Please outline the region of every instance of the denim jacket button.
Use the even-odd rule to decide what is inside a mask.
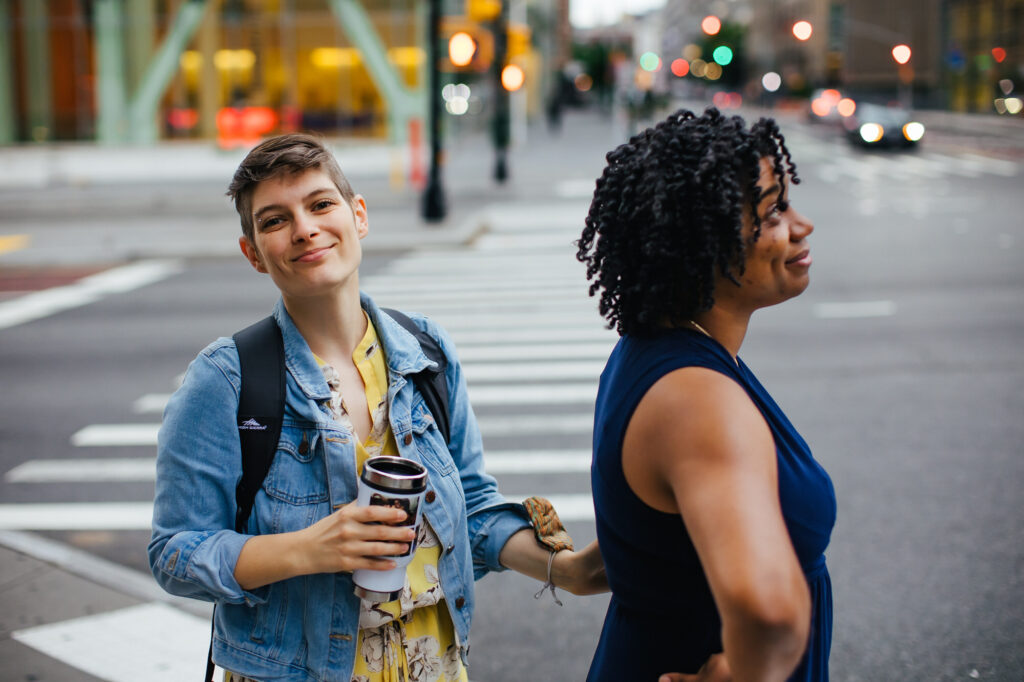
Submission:
[[[428,490],[425,495],[425,499],[427,503],[431,503],[435,501],[436,495],[433,490]]]
[[[411,433],[407,433],[404,437],[403,441],[405,445],[409,445],[412,443],[413,437]]]
[[[461,596],[455,600],[455,604],[456,608],[461,609],[465,606],[465,598]]]
[[[454,551],[455,547],[453,543],[446,548],[446,554],[450,554]]]

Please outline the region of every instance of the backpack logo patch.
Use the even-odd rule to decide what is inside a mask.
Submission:
[[[267,429],[267,426],[261,424],[256,420],[254,418],[250,418],[238,426],[239,430],[246,430],[263,431]]]

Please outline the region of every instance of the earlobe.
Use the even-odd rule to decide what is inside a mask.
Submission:
[[[253,243],[244,235],[239,238],[239,245],[243,254],[257,272],[264,273],[268,273],[263,264],[258,251]]]

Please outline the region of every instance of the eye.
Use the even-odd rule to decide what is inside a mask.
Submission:
[[[335,201],[328,199],[320,199],[315,202],[313,206],[313,210],[318,211],[325,210],[335,205]]]
[[[271,216],[262,220],[259,225],[260,230],[264,232],[271,231],[283,225],[283,219],[279,216]]]

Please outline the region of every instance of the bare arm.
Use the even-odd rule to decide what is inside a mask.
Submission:
[[[394,508],[379,506],[358,507],[354,502],[344,506],[306,529],[294,532],[254,536],[243,545],[234,570],[234,577],[243,589],[250,590],[278,581],[301,575],[367,569],[386,570],[394,567],[395,563],[389,559],[373,558],[382,555],[402,553],[416,535],[411,528],[384,525],[398,523],[406,518],[406,512]]]
[[[811,607],[808,587],[783,521],[779,499],[775,445],[768,426],[743,389],[733,381],[712,370],[692,367],[673,372],[659,380],[642,400],[630,422],[624,442],[623,465],[629,485],[652,507],[680,513],[699,556],[721,617],[725,661],[734,680],[764,682],[785,680],[798,664],[807,644]]]
[[[552,564],[552,580],[555,586],[577,595],[593,594],[609,590],[603,563],[596,540],[582,550],[576,551],[564,550],[557,553]],[[547,569],[550,551],[537,542],[533,530],[525,529],[512,535],[501,550],[499,560],[503,566],[543,582],[547,581]]]

